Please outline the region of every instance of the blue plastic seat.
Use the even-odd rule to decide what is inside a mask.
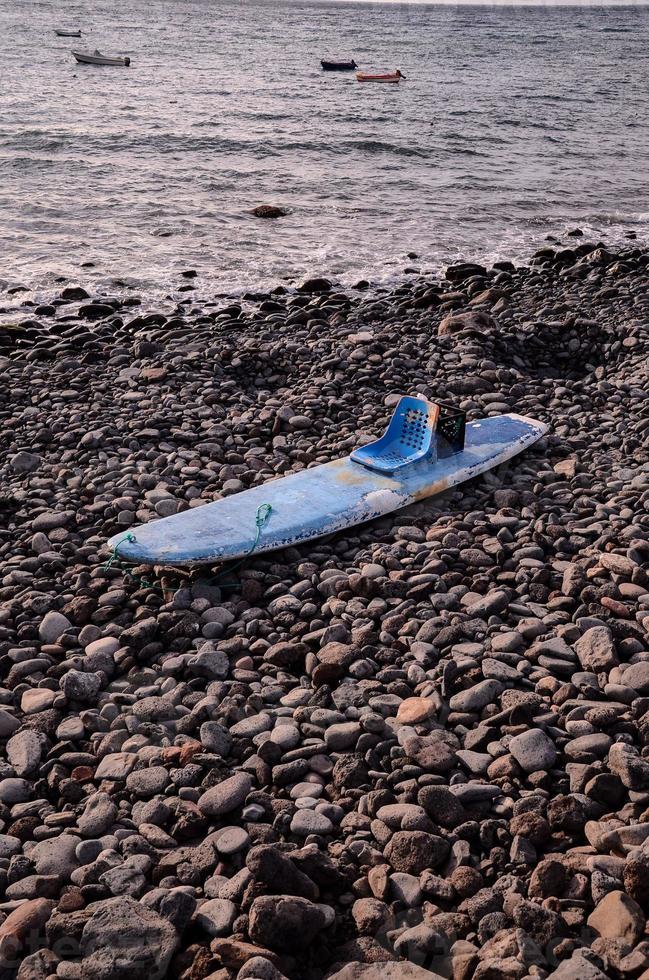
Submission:
[[[436,448],[435,431],[440,407],[424,399],[406,396],[401,398],[396,407],[388,427],[383,436],[375,442],[357,449],[351,453],[351,459],[375,471],[386,473],[392,473],[420,460],[430,455],[434,457]]]

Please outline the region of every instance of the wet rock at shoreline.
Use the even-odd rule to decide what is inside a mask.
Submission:
[[[288,209],[273,205],[257,205],[250,213],[259,218],[267,219],[271,219],[283,217],[290,213]]]

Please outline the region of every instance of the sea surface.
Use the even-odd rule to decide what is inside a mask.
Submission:
[[[396,280],[409,268],[436,270],[451,259],[525,258],[550,235],[561,237],[574,226],[614,244],[633,232],[641,242],[649,241],[649,6],[483,6],[224,0],[2,1],[0,10],[0,280],[46,293],[61,275],[107,291],[129,287],[155,296],[173,292],[182,282],[181,271],[196,268],[201,290],[234,294],[322,274],[348,285],[365,276],[374,282]],[[358,84],[353,74],[322,73],[320,58],[354,57],[363,70],[402,70],[408,80],[396,86]],[[131,68],[98,68],[75,64],[72,47],[131,56]],[[274,222],[253,218],[249,210],[263,202],[287,207],[291,214]],[[54,28],[78,27],[84,32],[81,41],[55,37]]]

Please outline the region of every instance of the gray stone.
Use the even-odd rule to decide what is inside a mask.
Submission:
[[[41,734],[33,730],[26,729],[13,735],[7,742],[6,751],[8,760],[15,770],[18,776],[27,776],[36,772],[40,763],[44,745],[44,739]]]
[[[211,721],[203,723],[200,727],[199,737],[202,744],[207,751],[214,753],[223,757],[227,757],[231,750],[233,741],[229,731],[217,722]]]
[[[449,849],[448,842],[443,838],[436,835],[421,831],[397,831],[392,836],[384,851],[385,857],[396,871],[416,875],[425,870],[437,867],[447,856]]]
[[[117,808],[108,795],[104,793],[98,792],[89,800],[83,813],[77,821],[79,831],[84,837],[93,838],[99,837],[112,827],[117,817]]]
[[[53,644],[57,642],[64,633],[72,628],[70,621],[62,614],[53,610],[49,610],[45,615],[39,626],[39,636],[42,642],[46,644]]]
[[[194,922],[211,937],[219,937],[228,935],[231,931],[232,925],[238,913],[236,905],[232,902],[225,899],[215,898],[203,903],[194,914]]]
[[[71,668],[61,679],[60,686],[67,698],[83,702],[94,703],[101,688],[102,682],[102,675],[99,673],[85,673]]]
[[[15,473],[20,474],[30,473],[38,469],[42,464],[43,460],[41,456],[25,450],[21,450],[11,456],[9,460],[11,468]]]
[[[136,755],[132,753],[120,752],[106,754],[100,761],[95,773],[95,779],[100,780],[104,779],[111,780],[124,781],[133,768],[137,760]]]
[[[517,669],[496,659],[489,657],[485,657],[481,663],[482,672],[484,677],[497,680],[504,684],[516,684],[520,681],[521,675]]]
[[[407,820],[411,822],[421,819],[429,820],[423,807],[413,804],[388,804],[379,808],[376,815],[378,819],[392,829],[397,830],[401,829],[403,821]]]
[[[119,642],[115,637],[109,636],[101,637],[89,643],[85,649],[85,658],[102,657],[108,657],[112,658],[120,646]]]
[[[333,824],[326,816],[311,809],[301,809],[296,811],[291,821],[290,828],[292,834],[305,837],[311,834],[330,834],[333,830]]]
[[[503,686],[499,681],[492,679],[487,679],[476,684],[471,688],[457,693],[450,698],[449,705],[452,711],[465,712],[473,712],[478,711],[488,705],[496,703],[499,696],[502,692]]]
[[[570,958],[561,962],[558,967],[547,976],[547,980],[608,980],[608,975],[597,967],[597,966],[583,955],[581,950],[577,950]]]
[[[218,817],[236,810],[244,803],[252,785],[250,776],[246,773],[238,772],[217,785],[207,790],[198,800],[198,808],[206,815],[212,817]]]
[[[528,773],[551,769],[557,759],[557,750],[551,739],[541,729],[531,729],[511,739],[508,746],[509,751],[524,771]]]
[[[10,712],[0,707],[0,738],[4,739],[14,734],[21,725],[21,722]]]
[[[79,717],[70,717],[64,719],[58,726],[56,730],[56,737],[60,740],[64,741],[69,740],[78,740],[83,738],[85,730],[84,724]]]
[[[238,738],[252,738],[256,735],[269,730],[273,727],[273,720],[267,712],[262,712],[247,718],[245,718],[231,726],[229,729],[231,736]]]
[[[5,898],[12,901],[22,899],[31,900],[39,898],[53,898],[59,894],[61,887],[61,881],[57,875],[28,875],[9,885],[5,892]]]
[[[181,934],[188,925],[196,906],[196,899],[181,886],[167,890],[162,888],[150,891],[142,898],[142,902],[170,921],[177,931]]]
[[[367,963],[349,963],[334,973],[329,974],[327,980],[445,980],[441,975],[410,962],[389,962]]]
[[[272,890],[277,893],[295,895],[311,899],[318,898],[318,888],[310,878],[297,867],[295,863],[283,852],[271,845],[259,845],[251,849],[246,856],[246,866],[257,881],[264,885],[267,890]]]
[[[237,980],[286,980],[285,975],[278,970],[271,961],[264,957],[260,956],[252,956],[243,966],[237,974]]]
[[[594,626],[587,630],[575,643],[574,648],[583,669],[587,671],[600,672],[607,672],[618,663],[613,637],[609,629],[604,626]]]
[[[408,907],[417,907],[421,905],[423,899],[419,877],[408,873],[400,872],[396,872],[390,875],[389,882],[390,896],[392,900],[397,900],[403,902]]]
[[[455,784],[449,787],[452,794],[463,804],[469,805],[473,803],[484,802],[492,800],[501,795],[502,791],[498,786],[470,781],[470,782],[462,784]]]
[[[80,842],[78,837],[67,834],[60,834],[59,836],[37,843],[29,852],[29,858],[34,864],[37,874],[42,875],[57,875],[64,881],[68,881],[72,872],[79,864],[76,854],[76,849]]]
[[[142,824],[151,824],[157,826],[163,826],[170,819],[172,811],[168,805],[161,799],[152,799],[152,800],[136,802],[133,806],[131,813],[131,818],[138,827]]]
[[[84,865],[94,862],[104,848],[102,841],[98,839],[81,840],[77,845],[75,852],[76,857],[79,864]]]
[[[231,855],[246,848],[250,842],[250,838],[246,830],[243,827],[233,826],[225,828],[219,832],[219,836],[216,840],[216,847],[220,854],[225,855]]]
[[[134,716],[142,721],[162,722],[176,718],[176,711],[173,702],[162,697],[154,696],[149,696],[135,702],[132,709]]]
[[[164,977],[170,960],[178,945],[178,934],[169,921],[129,896],[122,896],[90,905],[91,915],[83,929],[80,946],[81,957],[81,980],[150,980]]]
[[[494,590],[472,603],[466,607],[466,613],[472,617],[481,618],[485,619],[493,615],[497,615],[505,610],[509,603],[508,594],[502,591]]]
[[[169,781],[169,774],[165,767],[157,765],[142,769],[133,770],[127,777],[126,782],[126,789],[140,798],[148,798],[163,793]]]
[[[328,750],[336,752],[351,748],[355,745],[362,730],[360,726],[357,722],[344,722],[346,723],[330,725],[325,731],[325,742]]]
[[[649,694],[649,661],[642,661],[637,663],[629,665],[622,675],[622,683],[632,688],[640,694],[645,695]]]
[[[99,882],[107,887],[113,895],[127,895],[138,899],[143,893],[147,884],[145,875],[136,867],[126,862],[123,864],[109,869],[100,875]]]
[[[618,776],[627,789],[643,792],[649,790],[649,762],[642,758],[636,748],[623,743],[614,743],[609,750],[608,759],[608,765],[611,772]]]
[[[17,803],[21,803],[31,798],[33,791],[32,785],[28,780],[21,778],[8,777],[4,779],[0,780],[0,802],[10,806]]]
[[[39,713],[47,710],[51,708],[55,700],[60,696],[60,692],[54,691],[47,688],[34,688],[24,692],[21,698],[21,710],[27,715]]]
[[[47,533],[55,529],[64,527],[74,519],[75,515],[75,511],[58,511],[50,510],[39,515],[31,522],[31,528],[32,532],[36,532],[41,531]]]
[[[23,848],[19,839],[10,835],[0,834],[0,859],[9,858],[15,854],[20,853]]]
[[[211,643],[207,642],[201,649],[196,656],[192,657],[187,663],[189,670],[194,674],[198,676],[205,677],[210,680],[223,680],[227,678],[229,670],[229,659],[225,652],[213,648]]]

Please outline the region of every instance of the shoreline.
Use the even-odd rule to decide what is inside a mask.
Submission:
[[[314,271],[319,265],[272,274],[266,271],[258,280],[242,276],[235,285],[230,278],[212,280],[208,265],[190,247],[188,253],[197,263],[157,270],[160,280],[102,272],[94,261],[80,262],[76,269],[48,273],[32,282],[27,275],[6,272],[0,280],[0,326],[4,317],[19,314],[23,303],[37,307],[57,298],[64,288],[81,285],[90,295],[137,299],[151,308],[165,309],[182,300],[195,296],[199,303],[212,301],[253,302],[255,296],[271,297],[278,289],[292,294],[298,290],[300,283],[312,276],[326,277],[337,291],[355,293],[356,282],[369,282],[372,293],[390,291],[416,279],[444,278],[445,267],[465,261],[477,262],[490,269],[500,261],[510,262],[520,269],[538,252],[548,247],[560,250],[584,243],[597,244],[614,252],[634,247],[649,248],[649,238],[630,224],[622,226],[614,236],[608,227],[594,228],[588,222],[582,227],[564,225],[562,229],[549,230],[541,238],[530,234],[526,241],[505,240],[473,247],[469,258],[459,246],[427,255],[406,246],[396,256],[379,258],[371,265],[363,264],[356,269],[336,272],[335,268]],[[287,219],[265,220],[252,218],[253,224],[272,225]],[[254,268],[254,261],[247,264]]]
[[[322,279],[295,293],[268,292],[244,303],[187,300],[165,315],[137,297],[106,297],[72,285],[0,326],[0,659],[0,881],[0,948],[22,974],[80,976],[166,976],[188,980],[375,980],[378,976],[463,980],[635,976],[649,970],[646,823],[649,777],[645,734],[649,707],[649,428],[645,409],[649,376],[649,248],[635,243],[616,249],[574,237],[569,248],[540,248],[528,265],[456,263],[442,276],[416,276],[393,289],[348,291]],[[381,433],[398,392],[455,402],[472,418],[512,411],[550,424],[550,434],[502,470],[327,540],[252,557],[221,587],[206,572],[139,569],[137,581],[106,561],[105,541],[115,532],[349,453],[361,435]]]
[[[264,303],[304,306],[331,298],[347,304],[346,316],[354,309],[361,315],[369,305],[412,294],[417,310],[449,312],[466,308],[492,309],[494,303],[476,304],[475,298],[452,290],[453,270],[448,278],[445,270],[468,266],[477,270],[482,278],[490,281],[514,273],[517,277],[528,275],[535,269],[563,269],[586,260],[588,255],[601,249],[606,254],[625,256],[645,253],[649,245],[632,239],[623,247],[585,239],[579,228],[567,233],[568,245],[553,236],[531,254],[527,263],[516,264],[510,260],[498,260],[484,265],[477,259],[460,259],[434,270],[426,270],[405,262],[418,263],[419,256],[411,252],[404,259],[404,267],[393,281],[358,279],[351,285],[345,285],[331,276],[316,274],[289,279],[272,287],[229,292],[211,292],[201,283],[198,270],[190,267],[178,273],[179,285],[164,297],[138,292],[135,286],[119,279],[114,280],[115,291],[109,293],[85,283],[81,274],[76,281],[60,276],[56,287],[38,290],[39,300],[28,298],[32,291],[27,285],[4,283],[5,297],[23,297],[19,305],[0,307],[0,331],[7,326],[18,336],[20,324],[16,317],[23,315],[28,326],[39,326],[30,322],[30,313],[43,318],[46,334],[57,324],[85,320],[94,330],[105,324],[139,330],[138,314],[173,321],[186,313],[195,318],[204,313],[214,321],[229,310],[238,327],[263,321]],[[418,302],[422,291],[438,292],[438,300],[427,303]],[[112,322],[109,307],[119,320]],[[5,337],[3,343],[10,349],[9,339]]]

